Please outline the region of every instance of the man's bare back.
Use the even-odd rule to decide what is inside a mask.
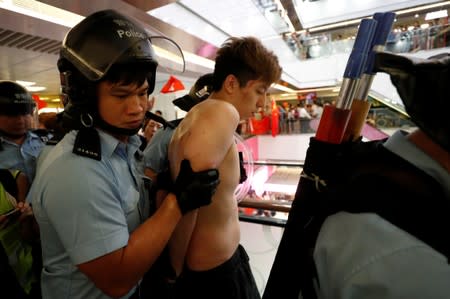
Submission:
[[[237,126],[239,119],[238,113],[234,107],[228,103],[221,101],[210,99],[195,106],[175,130],[169,148],[169,157],[172,175],[176,177],[181,160],[186,158],[190,161],[194,171],[208,168],[212,165],[220,171],[220,183],[210,205],[201,208],[197,211],[191,212],[185,215],[183,220],[179,223],[170,243],[170,248],[172,263],[178,274],[185,263],[192,270],[202,271],[211,269],[227,261],[233,254],[238,246],[240,239],[240,233],[237,203],[234,192],[239,182],[240,171],[238,154],[233,133]]]

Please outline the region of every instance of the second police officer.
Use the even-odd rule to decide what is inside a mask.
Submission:
[[[34,115],[36,112],[36,104],[27,90],[22,86],[14,81],[0,81],[0,168],[15,170],[19,170],[25,173],[29,182],[34,179],[36,168],[36,161],[47,140],[52,136],[46,132],[41,130],[33,130],[35,120]]]

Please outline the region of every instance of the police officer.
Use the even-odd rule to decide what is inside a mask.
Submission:
[[[37,106],[31,96],[23,86],[11,81],[0,81],[0,168],[19,170],[25,173],[30,182],[34,179],[36,167],[36,159],[44,146],[46,141],[52,136],[46,132],[41,130],[37,131],[32,131],[33,123],[33,115]]]
[[[181,119],[177,119],[164,126],[164,129],[157,131],[147,146],[144,151],[144,158],[146,170],[145,171],[146,175],[153,179],[156,179],[158,173],[160,173],[167,169],[169,164],[167,154],[168,146],[174,130],[178,124],[183,120]],[[187,112],[198,103],[208,98],[211,92],[213,76],[212,72],[199,77],[190,90],[188,94],[174,100],[173,99],[173,104],[182,110]]]
[[[150,218],[142,163],[138,163],[142,156],[139,150],[140,140],[137,135],[148,109],[148,96],[154,89],[157,63],[151,43],[144,29],[134,20],[111,10],[103,10],[88,16],[68,32],[62,44],[58,66],[62,79],[62,90],[66,95],[63,125],[70,130],[58,144],[40,162],[37,177],[30,192],[35,216],[39,224],[43,249],[42,293],[44,298],[83,298],[138,297],[140,280],[161,253],[182,215],[201,206],[209,204],[218,182],[218,173],[215,169],[193,173],[188,160],[181,162],[181,172],[159,209]]]

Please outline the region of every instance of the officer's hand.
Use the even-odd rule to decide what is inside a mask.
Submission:
[[[214,194],[219,183],[219,173],[217,169],[212,169],[196,172],[192,170],[190,163],[187,159],[181,161],[180,170],[172,191],[176,196],[178,204],[183,215],[184,214],[190,211],[209,204],[211,203],[211,199]]]

